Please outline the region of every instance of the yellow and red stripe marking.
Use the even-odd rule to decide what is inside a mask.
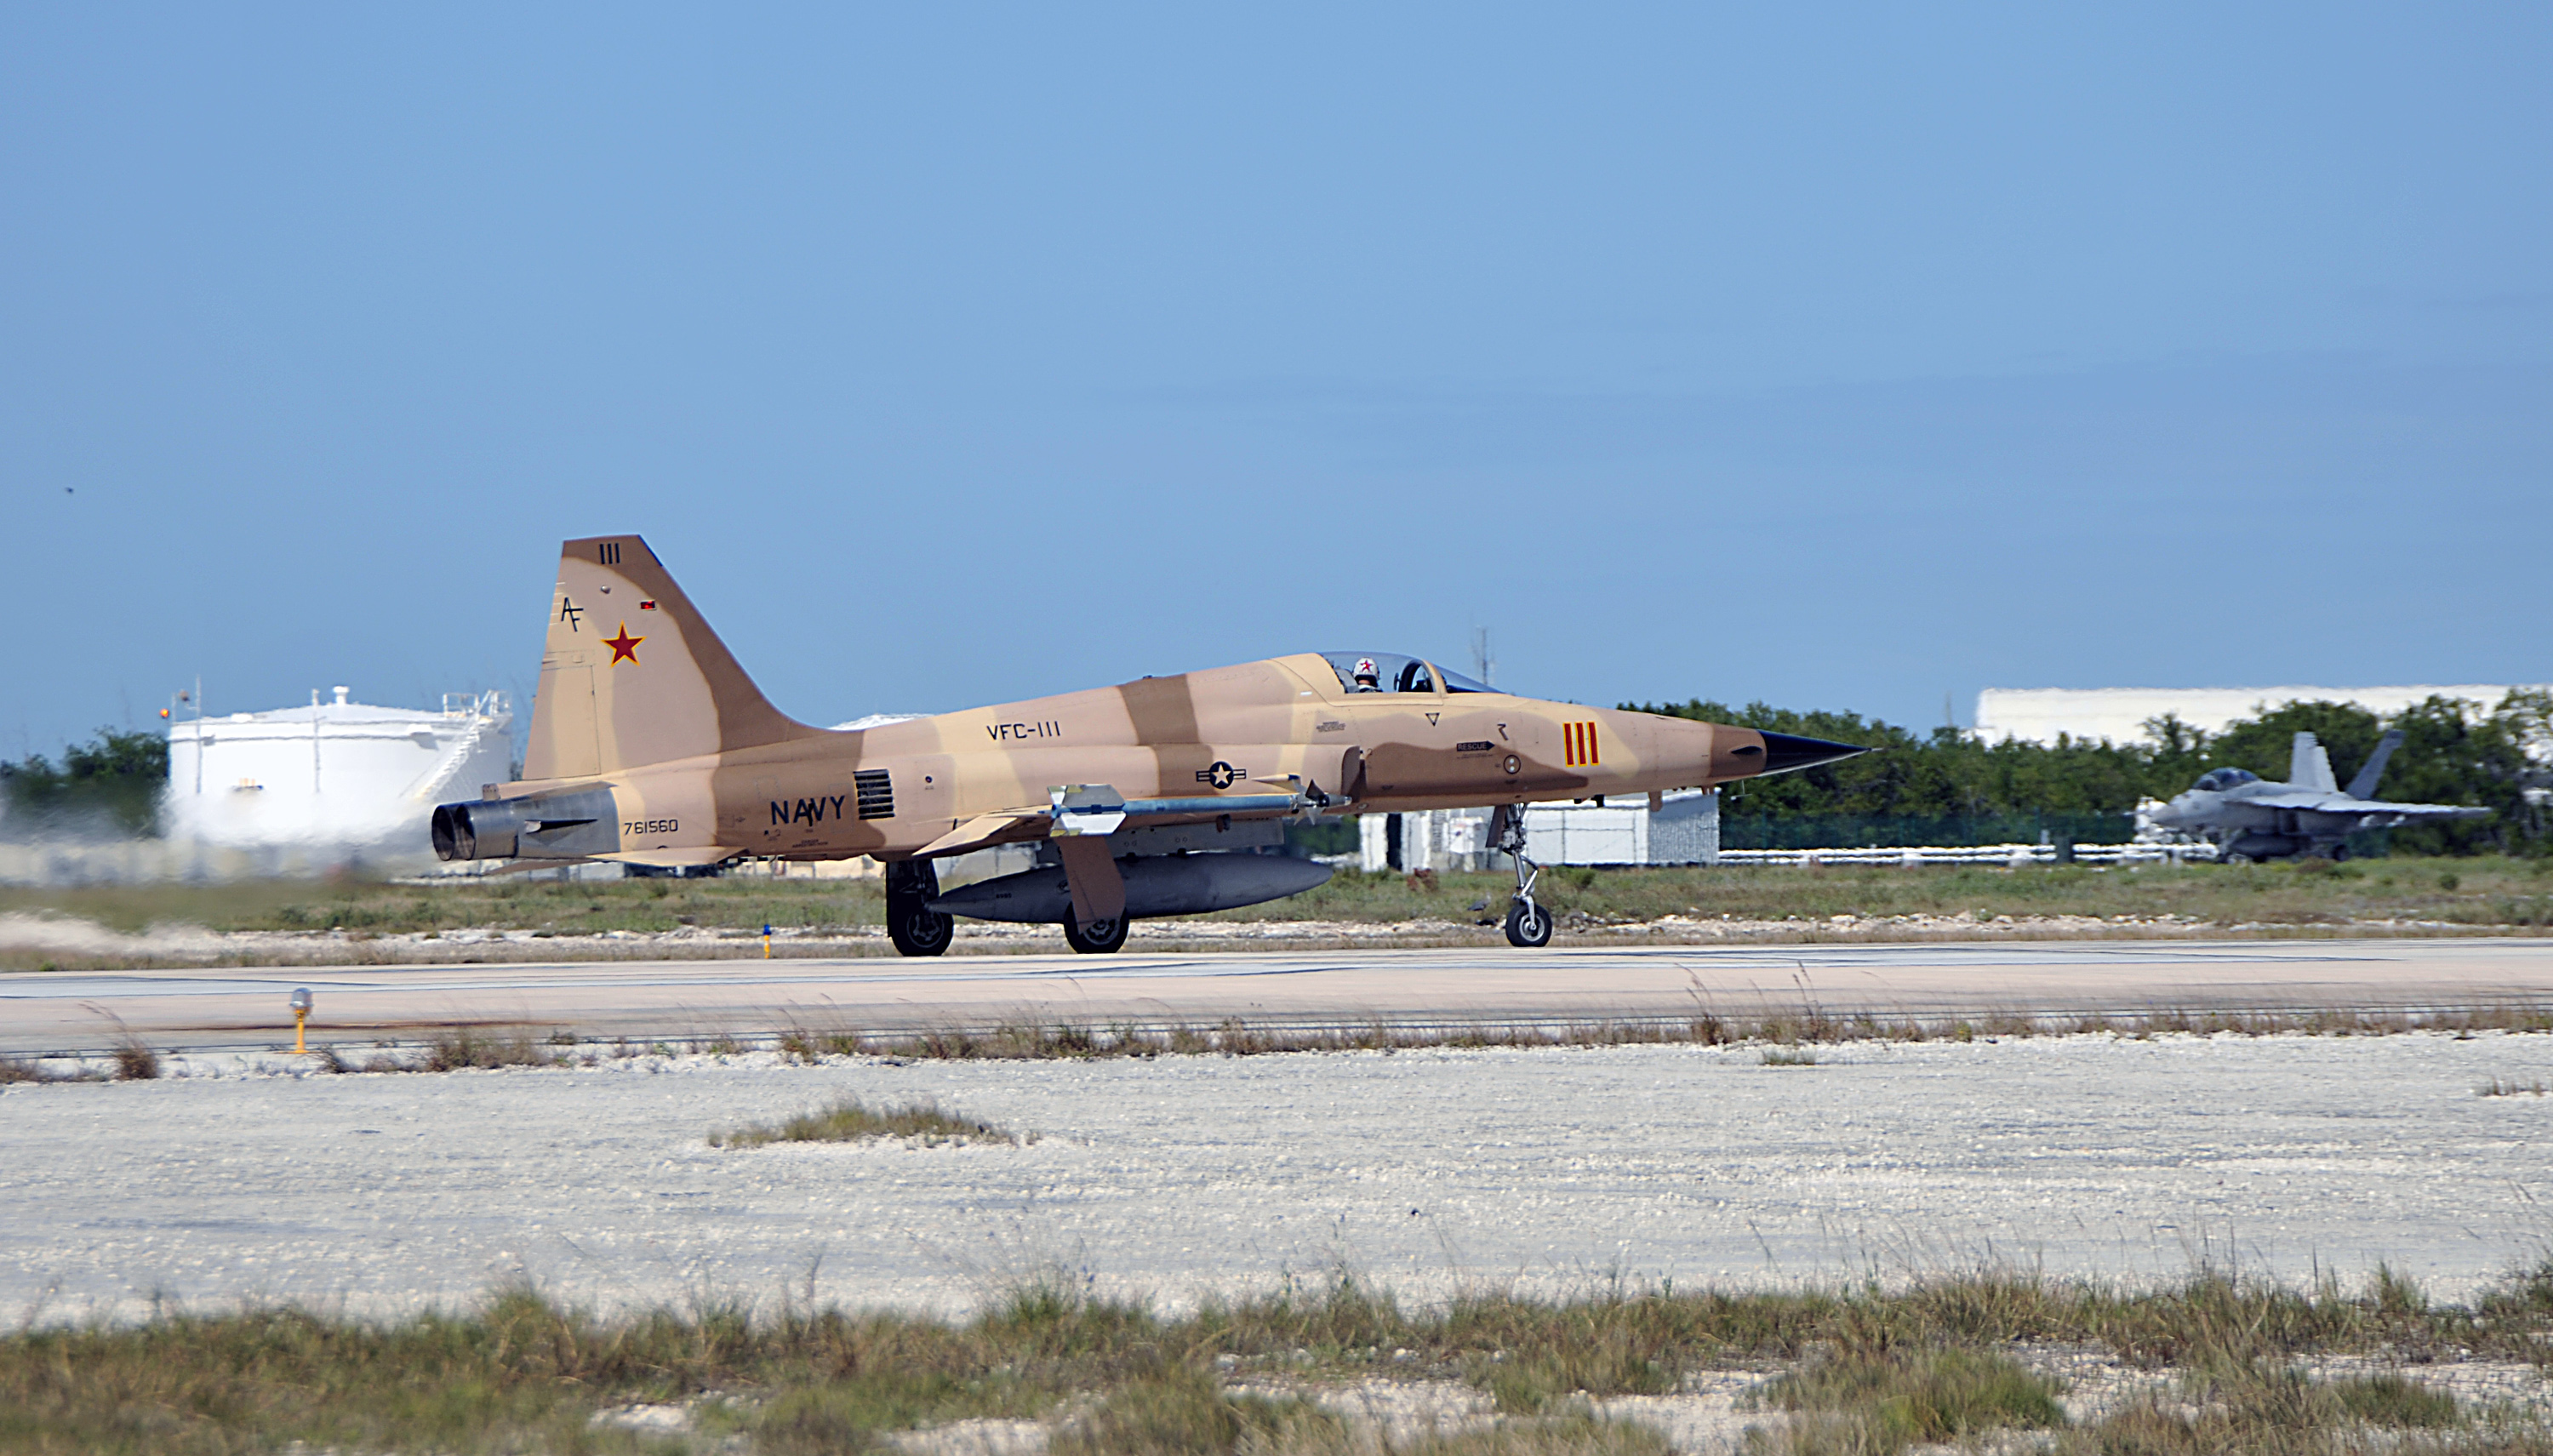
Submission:
[[[1600,761],[1596,724],[1592,722],[1564,723],[1564,760],[1567,767],[1596,767]]]

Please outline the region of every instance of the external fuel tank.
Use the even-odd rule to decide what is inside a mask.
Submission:
[[[1127,920],[1195,914],[1240,907],[1290,896],[1326,882],[1332,875],[1330,866],[1298,858],[1243,852],[1201,852],[1122,858],[1116,862],[1125,884]],[[928,903],[932,911],[988,920],[1038,924],[1057,924],[1072,915],[1067,873],[1059,866],[1038,868],[967,885],[943,894]]]

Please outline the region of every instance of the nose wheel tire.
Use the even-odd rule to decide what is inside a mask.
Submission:
[[[1533,899],[1533,890],[1539,874],[1539,866],[1526,855],[1526,837],[1522,805],[1501,805],[1495,810],[1490,829],[1491,848],[1509,855],[1514,865],[1516,888],[1504,926],[1506,939],[1514,947],[1532,949],[1548,945],[1553,927],[1549,912]]]
[[[1130,923],[1124,918],[1093,922],[1087,931],[1075,920],[1068,918],[1063,922],[1063,931],[1068,944],[1074,952],[1084,953],[1107,953],[1116,952],[1124,945]]]
[[[1505,936],[1511,947],[1534,949],[1547,946],[1551,938],[1553,926],[1549,912],[1531,899],[1519,899],[1512,904],[1504,922]]]

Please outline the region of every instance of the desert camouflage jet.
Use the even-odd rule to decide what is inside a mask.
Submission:
[[[2358,831],[2396,827],[2408,823],[2477,818],[2490,814],[2486,808],[2381,802],[2370,798],[2390,756],[2405,738],[2401,729],[2387,731],[2347,789],[2338,788],[2326,751],[2310,731],[2297,731],[2292,739],[2290,777],[2285,783],[2266,780],[2243,768],[2210,769],[2188,790],[2148,814],[2158,827],[2214,840],[2226,862],[2310,854],[2336,859],[2347,858],[2346,837]]]
[[[522,780],[435,810],[431,836],[440,857],[549,863],[596,859],[659,866],[710,865],[751,855],[810,861],[872,854],[885,864],[890,938],[904,954],[939,954],[950,944],[953,916],[1061,925],[1076,952],[1117,950],[1132,919],[1200,913],[1297,894],[1329,878],[1328,866],[1257,851],[1281,844],[1284,822],[1324,815],[1496,805],[1495,845],[1514,856],[1516,885],[1505,934],[1518,947],[1547,944],[1552,920],[1536,902],[1520,805],[1700,787],[1829,762],[1865,750],[1805,737],[1513,697],[1409,657],[1381,653],[1309,653],[849,730],[826,730],[790,720],[769,704],[638,536],[569,540],[562,547]],[[942,892],[934,865],[940,857],[1019,841],[1038,843],[1037,868]]]

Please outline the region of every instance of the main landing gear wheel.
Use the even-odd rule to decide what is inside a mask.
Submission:
[[[1518,899],[1511,907],[1504,921],[1505,936],[1511,946],[1530,949],[1548,946],[1553,928],[1549,912],[1530,899]]]
[[[1117,952],[1125,942],[1129,926],[1128,919],[1122,917],[1094,922],[1087,931],[1074,919],[1067,917],[1063,923],[1063,931],[1068,944],[1074,952],[1084,953],[1107,953]]]
[[[900,953],[911,956],[932,956],[944,953],[953,939],[953,916],[925,909],[919,902],[899,910],[891,905],[888,918],[888,931],[891,941]]]
[[[1505,923],[1505,936],[1511,945],[1520,948],[1539,948],[1548,945],[1553,930],[1550,914],[1534,900],[1532,893],[1540,867],[1525,855],[1526,843],[1522,806],[1501,805],[1494,813],[1490,831],[1491,848],[1509,854],[1514,866],[1517,885]]]
[[[953,938],[953,917],[927,909],[928,902],[938,895],[936,868],[929,860],[891,862],[886,869],[886,923],[890,940],[900,953],[911,956],[933,956],[944,953]]]

